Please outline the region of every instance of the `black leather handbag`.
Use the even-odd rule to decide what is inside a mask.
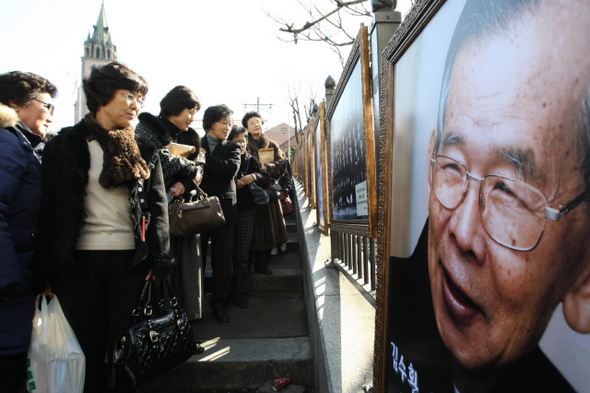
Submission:
[[[198,345],[193,336],[192,327],[186,314],[171,291],[167,280],[162,280],[161,298],[156,311],[152,308],[151,299],[153,280],[146,281],[137,306],[133,311],[131,323],[122,330],[113,348],[112,365],[112,372],[110,378],[110,387],[118,386],[130,392],[156,379],[184,362],[197,352]],[[169,308],[164,307],[165,298],[169,299]]]
[[[262,206],[268,204],[269,200],[269,196],[267,192],[260,187],[254,182],[248,184],[249,190],[252,196],[253,202],[258,206]],[[250,161],[254,158],[250,158],[247,163],[246,168],[244,172],[244,176],[248,174],[248,170]]]
[[[262,206],[268,204],[270,198],[268,193],[253,182],[248,185],[250,191],[254,202],[257,206]]]
[[[281,189],[281,187],[273,181],[272,180],[271,184],[265,191],[268,195],[271,200],[280,200],[282,196]]]

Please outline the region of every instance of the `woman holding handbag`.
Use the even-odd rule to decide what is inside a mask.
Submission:
[[[232,291],[232,299],[240,308],[248,308],[248,259],[254,223],[255,210],[258,206],[254,200],[249,186],[254,183],[262,190],[270,184],[270,177],[260,162],[247,151],[248,141],[247,137],[248,131],[243,127],[234,125],[227,139],[240,144],[241,150],[241,165],[236,179],[237,191],[237,220],[234,227],[233,264]]]
[[[223,104],[209,107],[205,111],[203,117],[203,127],[207,134],[201,138],[202,147],[201,151],[205,153],[205,171],[201,186],[203,190],[210,196],[218,196],[226,223],[215,230],[201,234],[201,244],[203,252],[203,260],[206,260],[208,242],[211,238],[211,264],[213,275],[213,291],[209,303],[215,318],[221,323],[229,323],[229,316],[226,310],[226,305],[231,296],[232,264],[234,225],[237,215],[235,178],[240,166],[240,147],[237,143],[227,140],[233,122],[232,118],[233,112],[230,108]]]
[[[271,198],[268,205],[256,210],[255,221],[250,254],[253,260],[255,272],[271,276],[272,272],[268,267],[271,257],[272,250],[287,242],[287,232],[280,202],[280,198],[276,199]],[[245,114],[242,120],[242,125],[248,129],[248,144],[249,150],[253,156],[260,160],[259,149],[272,148],[274,160],[263,165],[273,181],[279,180],[283,175],[287,167],[287,160],[276,142],[269,139],[262,131],[263,119],[259,113],[253,111]]]
[[[86,376],[84,392],[104,392],[106,385],[106,359],[112,359],[112,348],[122,328],[127,325],[146,280],[166,278],[174,261],[169,252],[169,232],[167,202],[159,156],[151,143],[143,138],[136,138],[132,125],[142,106],[148,88],[145,80],[123,64],[114,62],[93,69],[83,82],[89,113],[75,126],[63,129],[47,143],[43,154],[42,202],[40,223],[41,253],[39,272],[58,296],[64,312],[78,340],[86,358]]]
[[[52,120],[53,108],[52,100],[57,94],[57,88],[46,79],[36,74],[15,71],[0,75],[0,382],[3,392],[14,393],[25,386],[27,366],[27,351],[31,333],[34,310],[35,295],[32,283],[33,262],[36,247],[37,227],[41,195],[41,162],[35,148],[39,145]]]
[[[191,199],[191,191],[195,190],[200,183],[203,175],[204,154],[200,153],[201,143],[197,132],[190,126],[201,106],[199,98],[188,88],[184,86],[175,86],[160,102],[160,113],[158,117],[146,112],[141,113],[138,117],[140,121],[135,130],[137,135],[151,140],[159,154],[166,188],[169,192],[170,199],[181,198],[187,202]],[[191,320],[196,320],[202,318],[202,264],[200,238],[198,234],[189,236],[170,236],[171,251],[177,263],[171,270],[169,279],[173,292]],[[192,147],[194,151],[185,157],[178,155],[173,155],[167,147],[174,146],[171,144],[179,144]]]

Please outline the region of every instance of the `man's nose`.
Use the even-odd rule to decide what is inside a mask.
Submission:
[[[480,183],[473,179],[469,179],[465,196],[462,202],[453,210],[451,218],[449,222],[449,229],[459,249],[463,253],[473,253],[478,263],[483,262],[484,252],[484,239],[487,234],[484,228],[480,211],[479,186]]]

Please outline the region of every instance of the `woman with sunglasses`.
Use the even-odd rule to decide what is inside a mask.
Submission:
[[[41,166],[40,159],[35,149],[41,142],[51,120],[53,109],[51,101],[57,94],[57,89],[51,82],[35,74],[15,71],[0,75],[0,379],[3,391],[13,393],[25,387],[27,349],[31,334],[35,296],[32,283],[32,275],[37,233],[37,221],[39,212],[41,195]]]
[[[121,329],[128,323],[145,281],[152,278],[166,278],[174,260],[169,253],[169,230],[167,204],[163,177],[159,157],[156,150],[148,140],[136,137],[132,125],[143,105],[143,101],[148,89],[146,81],[136,73],[120,63],[114,62],[92,69],[90,76],[83,82],[89,113],[75,126],[62,129],[45,147],[43,169],[43,188],[40,227],[42,259],[40,272],[58,298],[86,357],[86,374],[84,392],[104,392],[108,366],[104,359],[112,359],[112,348]],[[121,391],[116,385],[113,391]]]

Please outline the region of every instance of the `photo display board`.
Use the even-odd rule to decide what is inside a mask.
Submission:
[[[324,112],[324,103],[322,102],[319,106],[318,114],[314,121],[315,147],[316,184],[316,207],[318,228],[324,232],[326,232],[327,227],[326,220],[327,196],[325,184],[326,184],[325,180],[326,164],[325,141]]]
[[[331,141],[333,200],[333,210],[334,220],[368,220],[368,204],[366,183],[367,175],[362,97],[362,84],[360,59],[356,63],[332,117],[330,124]]]
[[[588,186],[590,179],[590,49],[587,24],[590,19],[590,1],[417,0],[383,53],[380,152],[383,166],[379,179],[377,310],[374,387],[376,392],[590,392],[590,214]]]
[[[331,102],[326,112],[326,131],[329,150],[328,160],[330,177],[329,181],[330,191],[329,195],[331,223],[356,226],[362,231],[369,229],[372,238],[377,236],[377,208],[373,114],[370,62],[369,53],[368,28],[362,25]]]

